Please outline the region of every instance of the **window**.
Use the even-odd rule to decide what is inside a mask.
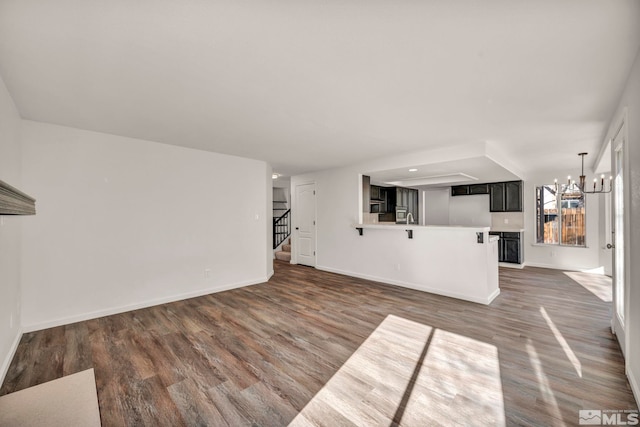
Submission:
[[[576,184],[557,186],[553,184],[536,187],[536,241],[540,244],[555,244],[582,247],[586,246],[586,220],[585,195],[581,192]]]

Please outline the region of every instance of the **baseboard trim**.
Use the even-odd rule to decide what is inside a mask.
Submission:
[[[498,289],[486,298],[479,298],[471,297],[453,292],[444,291],[413,283],[400,281],[364,274],[317,265],[316,269],[333,273],[364,279],[407,288],[425,292],[444,296],[463,300],[486,305],[490,304],[499,294],[500,290]]]
[[[0,387],[4,381],[9,368],[22,337],[23,333],[22,328],[19,328],[15,339],[8,354],[2,364],[0,371]]]
[[[528,267],[532,267],[543,268],[559,270],[575,271],[579,271],[581,270],[575,267],[576,266],[570,267],[566,266],[562,266],[550,264],[531,262],[527,262],[526,265]]]
[[[500,267],[510,268],[517,269],[522,269],[526,266],[525,265],[524,263],[519,264],[511,263],[499,262],[498,265]]]
[[[488,303],[487,301],[486,305],[492,304],[490,303],[494,301],[493,300],[498,297],[500,293],[500,289],[498,287],[488,298]]]
[[[636,403],[636,405],[640,406],[640,384],[637,380],[632,370],[627,370],[627,377],[629,381]]]
[[[138,303],[80,314],[56,319],[50,321],[23,325],[22,329],[24,333],[31,332],[93,319],[125,312],[183,300],[209,294],[216,293],[267,282],[270,278],[265,276],[261,278],[210,288],[182,294],[150,300]]]

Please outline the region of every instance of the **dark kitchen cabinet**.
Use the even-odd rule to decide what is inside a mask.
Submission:
[[[505,207],[506,212],[522,212],[523,196],[523,181],[511,181],[504,183],[505,187],[504,191]]]
[[[472,195],[476,195],[489,194],[489,184],[473,184],[471,185],[460,185],[451,187],[451,195],[453,196]]]
[[[496,235],[500,237],[498,244],[498,258],[499,262],[521,264],[523,258],[522,237],[520,232],[490,232],[489,235]]]
[[[509,181],[507,182],[502,182],[483,184],[460,185],[451,187],[451,196],[476,195],[489,194],[490,198],[490,212],[522,212],[523,208],[523,181]]]
[[[370,185],[370,177],[363,174],[363,208],[370,210],[364,212],[377,213],[381,222],[396,222],[396,207],[402,207],[408,213],[412,214],[414,223],[418,224],[418,206],[419,194],[418,190],[399,187],[385,187],[374,185]]]
[[[490,212],[522,212],[523,208],[523,181],[510,181],[508,182],[493,183],[489,184],[490,204]]]
[[[381,186],[371,185],[370,188],[370,199],[375,201],[379,201],[382,200],[381,195]]]
[[[395,187],[381,187],[381,197],[384,201],[383,210],[382,208],[380,212],[391,213],[395,214],[396,196]]]
[[[363,212],[368,213],[370,212],[370,177],[366,175],[362,175],[362,206]]]
[[[502,247],[503,251],[503,262],[521,264],[521,255],[520,244],[521,240],[519,239],[504,238]]]
[[[385,187],[373,185],[370,185],[369,193],[370,199],[369,203],[370,207],[370,212],[379,214],[379,221],[386,222],[395,222],[396,191],[396,187]]]
[[[454,196],[469,195],[469,185],[459,185],[457,186],[452,186],[451,189],[451,195]]]
[[[474,185],[469,185],[469,193],[467,193],[471,195],[480,194],[489,194],[488,184],[472,184]]]
[[[505,203],[504,200],[504,183],[489,183],[490,207],[490,212],[504,212]]]

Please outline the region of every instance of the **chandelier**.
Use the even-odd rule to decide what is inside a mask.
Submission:
[[[581,193],[590,194],[606,193],[610,193],[612,189],[612,176],[609,177],[608,184],[608,189],[605,189],[605,176],[603,173],[600,178],[600,187],[598,190],[597,186],[598,182],[597,177],[593,179],[593,190],[587,190],[586,185],[586,177],[584,173],[584,158],[588,153],[585,152],[577,154],[581,157],[582,168],[578,183],[570,178],[572,177],[568,175],[567,186],[565,187],[565,191],[571,188],[575,188],[576,184]],[[556,192],[558,189],[558,181],[559,180],[555,179]]]

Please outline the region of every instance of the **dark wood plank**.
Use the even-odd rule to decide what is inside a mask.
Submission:
[[[486,371],[466,379],[468,388],[452,382],[451,378],[464,378],[461,365],[482,370],[482,358],[497,363],[506,425],[577,424],[578,409],[638,409],[624,374],[624,361],[614,336],[610,332],[610,303],[598,298],[606,293],[606,279],[537,268],[500,269],[501,294],[490,307],[284,263],[276,261],[274,277],[267,283],[30,333],[23,336],[0,391],[1,395],[94,367],[103,425],[286,425],[295,419],[297,425],[358,425],[365,420],[373,422],[399,421],[399,425],[450,425],[452,412],[491,423],[491,414],[474,404],[474,396],[495,391]],[[368,340],[390,315],[427,325],[436,332],[421,369],[415,370],[415,348],[396,345],[397,356],[389,364],[385,374],[401,376],[415,371],[410,384],[414,399],[429,399],[421,403],[403,395],[402,381],[379,382],[377,362],[386,353],[383,341]],[[356,353],[366,358],[366,373],[346,361]],[[322,392],[334,378],[343,390]],[[402,396],[402,409],[396,406]],[[568,349],[559,342],[558,333]]]

